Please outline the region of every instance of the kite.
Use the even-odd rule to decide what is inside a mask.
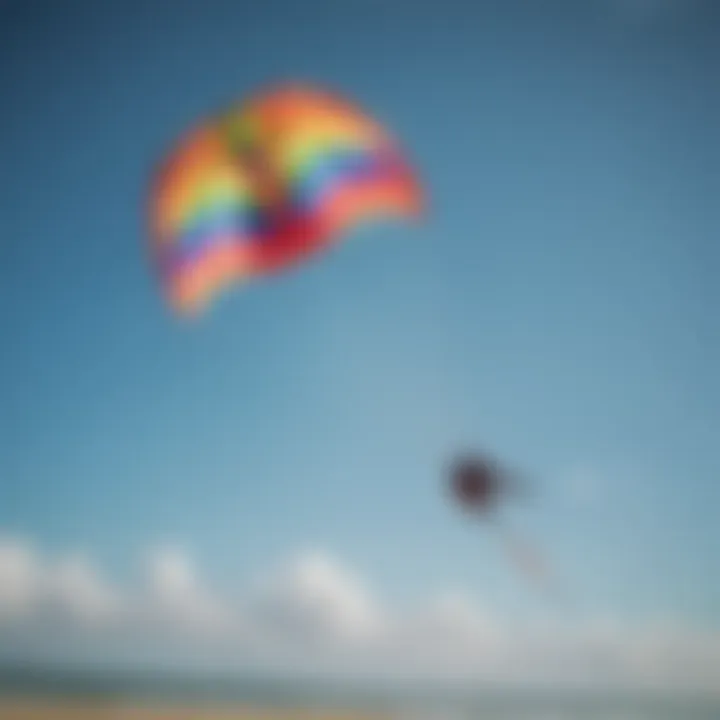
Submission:
[[[478,456],[467,456],[459,459],[454,464],[450,474],[451,489],[456,499],[465,510],[487,513],[496,508],[505,491],[506,478],[494,461]]]
[[[453,500],[466,512],[485,521],[499,533],[507,554],[520,571],[535,582],[547,585],[551,578],[548,566],[534,548],[499,523],[498,514],[500,506],[513,495],[525,494],[526,486],[515,473],[510,472],[495,460],[480,454],[468,454],[455,459],[449,470],[449,487]]]
[[[164,294],[172,308],[184,315],[198,315],[226,288],[253,278],[286,270],[330,246],[362,222],[387,217],[416,218],[423,212],[423,198],[419,180],[394,139],[381,124],[345,99],[331,92],[303,85],[284,85],[257,94],[222,111],[189,131],[169,152],[156,173],[150,195],[150,256]]]

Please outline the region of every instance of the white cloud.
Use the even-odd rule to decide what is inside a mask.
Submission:
[[[76,619],[91,624],[112,621],[122,612],[122,601],[113,589],[103,581],[88,559],[79,555],[62,558],[48,574],[48,594],[58,605],[60,609],[67,612]]]
[[[16,657],[22,657],[23,646],[37,658],[45,645],[48,652],[87,657],[94,651],[104,663],[131,656],[146,663],[150,657],[201,663],[213,667],[232,667],[255,662],[285,670],[384,678],[430,678],[535,685],[716,690],[720,687],[720,630],[690,628],[669,620],[649,619],[643,626],[614,618],[586,617],[580,621],[560,618],[543,624],[492,611],[457,589],[443,592],[411,608],[392,609],[383,605],[361,578],[323,551],[302,552],[249,587],[242,602],[233,602],[214,593],[204,584],[189,554],[177,548],[159,548],[146,555],[144,586],[139,591],[119,590],[106,583],[87,557],[71,555],[52,562],[42,560],[27,543],[6,538],[0,542],[0,649],[12,647]]]
[[[191,557],[179,548],[171,547],[163,547],[151,551],[146,559],[146,590],[142,610],[150,618],[161,624],[174,626],[185,631],[222,632],[228,630],[232,622],[230,610],[200,581]]]
[[[191,562],[188,556],[176,548],[161,548],[151,552],[147,559],[147,578],[150,591],[161,603],[173,604],[178,599],[197,592],[197,584]]]
[[[271,576],[259,586],[253,605],[260,620],[275,632],[279,631],[301,638],[311,638],[327,641],[349,641],[366,639],[379,630],[381,622],[380,612],[369,592],[360,579],[322,552],[312,551],[300,555]]]
[[[20,540],[0,537],[0,622],[5,617],[31,612],[38,593],[39,573],[34,552],[28,544]]]

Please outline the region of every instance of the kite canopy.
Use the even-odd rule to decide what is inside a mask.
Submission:
[[[361,221],[386,216],[415,216],[423,209],[419,183],[395,142],[381,125],[347,101],[331,93],[301,85],[287,85],[260,94],[212,118],[187,134],[169,155],[157,174],[150,199],[151,253],[164,293],[173,307],[184,315],[200,312],[224,287],[250,278],[283,270],[329,245]]]
[[[502,473],[493,461],[479,456],[465,456],[456,460],[451,467],[450,476],[451,490],[457,502],[466,509],[478,511],[487,511],[494,508],[505,489],[505,480]]]

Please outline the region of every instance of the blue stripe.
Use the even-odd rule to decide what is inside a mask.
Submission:
[[[225,206],[197,218],[186,230],[177,235],[172,245],[164,247],[159,258],[160,273],[164,276],[173,273],[176,267],[187,262],[191,262],[208,248],[218,244],[223,236],[245,236],[244,244],[255,242],[269,229],[269,219],[267,213],[257,208],[242,208]]]
[[[292,202],[294,206],[308,210],[317,207],[328,188],[339,183],[343,184],[367,179],[371,177],[379,177],[390,175],[399,168],[397,162],[394,158],[384,154],[372,154],[357,151],[336,153],[323,158],[313,166],[307,174],[302,177],[292,190]]]
[[[191,264],[209,248],[213,246],[220,246],[219,238],[221,237],[218,233],[214,233],[205,237],[205,242],[199,243],[194,246],[184,247],[174,246],[160,258],[159,265],[159,270],[162,277],[171,277],[179,267],[187,264]],[[236,245],[237,241],[229,242],[225,241],[221,244]]]
[[[177,235],[173,245],[175,248],[190,249],[207,245],[214,238],[225,233],[234,233],[252,236],[265,231],[269,223],[267,213],[257,208],[229,207],[225,206],[203,215],[194,220],[189,226]]]

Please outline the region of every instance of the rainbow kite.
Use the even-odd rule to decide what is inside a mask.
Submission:
[[[151,255],[169,304],[182,314],[198,314],[227,286],[260,275],[281,271],[327,246],[358,222],[383,216],[416,216],[422,209],[422,194],[416,178],[393,139],[377,122],[335,94],[293,84],[262,93],[206,122],[183,138],[161,167],[151,192]]]

